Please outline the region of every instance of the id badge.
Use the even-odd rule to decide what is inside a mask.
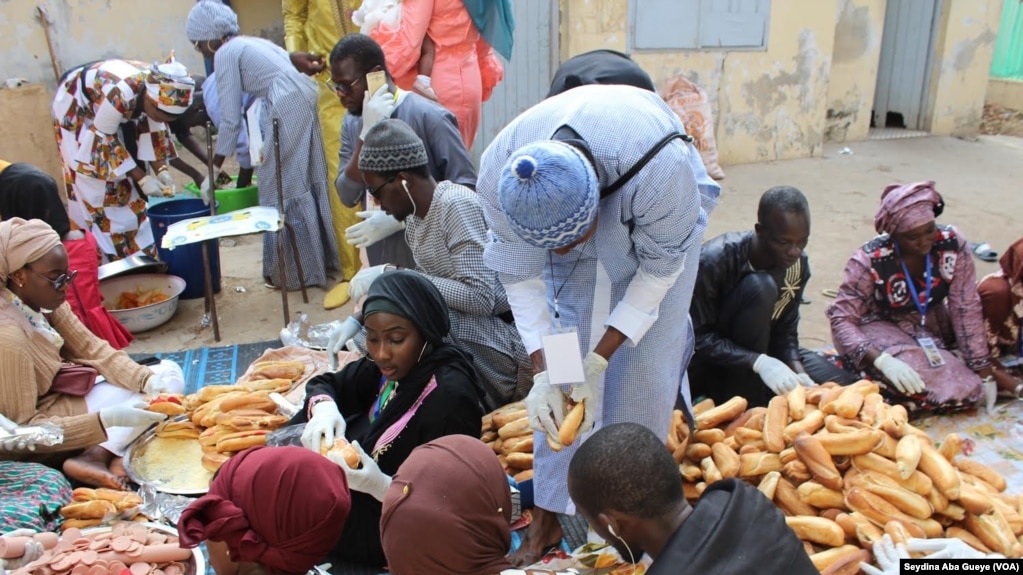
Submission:
[[[920,337],[916,339],[923,350],[931,367],[939,367],[945,365],[945,362],[940,353],[932,337]]]
[[[549,334],[542,336],[542,343],[549,382],[554,385],[564,385],[575,384],[585,381],[585,377],[581,352],[580,352],[578,331],[574,328],[565,328],[555,327]]]

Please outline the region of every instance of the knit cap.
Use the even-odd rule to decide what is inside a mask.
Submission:
[[[502,169],[499,182],[499,202],[511,227],[518,236],[531,245],[547,249],[561,248],[577,240],[586,233],[594,220],[598,209],[599,187],[595,170],[583,153],[570,145],[555,141],[545,141],[526,145],[515,151]]]
[[[196,42],[217,40],[230,35],[237,35],[240,30],[236,13],[229,7],[224,4],[219,0],[200,0],[190,11],[186,23],[186,34],[190,42]]]
[[[367,132],[358,160],[359,170],[379,174],[396,172],[426,165],[428,158],[424,143],[408,124],[398,119],[384,119],[375,125]]]

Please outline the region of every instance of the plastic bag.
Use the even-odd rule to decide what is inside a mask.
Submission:
[[[699,151],[708,174],[716,180],[724,179],[725,175],[718,162],[718,154],[714,132],[714,124],[711,105],[707,95],[701,88],[684,77],[679,76],[668,82],[660,92],[662,98],[681,120],[688,134],[694,138],[694,144]]]
[[[334,328],[341,324],[341,320],[335,320],[327,323],[311,325],[307,314],[299,312],[294,320],[280,331],[280,341],[286,346],[294,345],[316,350],[326,350],[330,334]]]
[[[379,26],[389,30],[396,30],[400,25],[402,4],[401,0],[364,0],[358,9],[353,12],[352,17],[353,23],[360,27],[360,33],[368,35]]]
[[[306,424],[296,424],[280,428],[269,433],[266,440],[266,445],[275,447],[284,446],[297,446],[302,447],[301,438]]]

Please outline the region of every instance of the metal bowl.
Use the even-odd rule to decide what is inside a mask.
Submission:
[[[185,290],[186,282],[181,278],[173,275],[161,274],[139,274],[113,278],[100,282],[100,290],[106,303],[112,306],[117,300],[119,295],[124,292],[133,291],[138,288],[147,289],[159,288],[170,297],[163,301],[135,308],[121,310],[108,308],[111,314],[132,333],[139,333],[159,326],[170,320],[176,311],[180,294]]]
[[[122,275],[142,273],[155,273],[162,274],[167,271],[167,264],[147,255],[135,255],[99,266],[98,273],[98,277],[99,281]]]
[[[192,555],[191,560],[185,563],[186,568],[184,575],[205,575],[206,571],[206,562],[199,546],[192,550]],[[169,535],[179,537],[179,532],[172,527],[163,524],[150,522],[139,522],[139,524],[153,530],[160,531]],[[107,525],[88,528],[82,530],[82,534],[97,534],[111,531],[113,529]]]

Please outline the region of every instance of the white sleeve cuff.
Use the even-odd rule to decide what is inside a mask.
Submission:
[[[551,317],[547,302],[547,286],[541,278],[537,277],[523,281],[504,285],[510,307],[514,316],[516,325],[527,353],[530,354],[542,348],[542,336],[551,324]]]
[[[658,318],[661,301],[674,284],[685,267],[681,268],[671,276],[661,277],[652,275],[640,268],[629,284],[624,297],[614,308],[605,327],[614,327],[628,338],[627,345],[635,347]]]

